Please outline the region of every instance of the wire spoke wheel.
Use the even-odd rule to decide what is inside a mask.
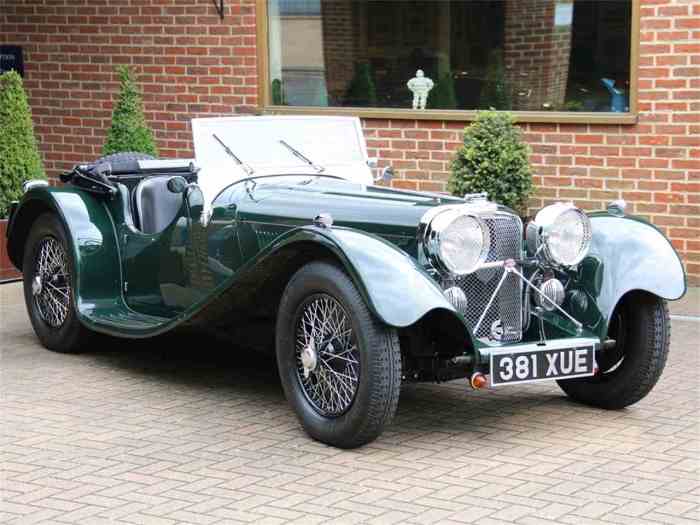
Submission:
[[[401,388],[401,356],[397,330],[376,319],[349,275],[331,261],[312,261],[299,268],[288,282],[279,305],[275,334],[277,365],[285,395],[307,433],[317,441],[343,448],[355,448],[376,439],[395,414]]]
[[[345,413],[353,404],[360,382],[360,356],[350,317],[340,303],[329,294],[315,294],[303,303],[297,316],[295,351],[297,374],[307,399],[320,414],[329,417],[336,417]]]
[[[71,307],[71,290],[67,256],[63,247],[55,238],[49,236],[41,239],[36,258],[34,277],[32,279],[32,292],[37,310],[43,321],[53,328],[60,328],[65,322]]]

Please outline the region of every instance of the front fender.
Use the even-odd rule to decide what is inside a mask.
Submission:
[[[7,237],[8,254],[14,265],[21,270],[26,239],[33,223],[40,214],[47,212],[53,212],[59,217],[65,228],[74,265],[75,279],[73,286],[78,310],[82,311],[82,307],[95,301],[114,301],[121,297],[121,289],[120,260],[114,226],[105,204],[97,198],[85,192],[69,187],[56,188],[48,187],[38,187],[28,191],[20,202],[12,218]]]
[[[454,308],[449,302],[436,282],[417,264],[415,260],[393,245],[382,239],[357,230],[340,228],[321,231],[327,245],[337,254],[365,297],[371,310],[386,324],[396,327],[405,327],[413,324],[429,312],[436,309],[446,310],[458,315]]]
[[[357,230],[342,227],[324,228],[313,226],[303,226],[285,232],[248,261],[220,286],[204,304],[194,306],[194,321],[231,317],[224,313],[228,309],[249,313],[257,310],[255,305],[261,304],[264,309],[276,309],[276,301],[293,273],[305,263],[322,258],[336,260],[350,276],[372,312],[385,324],[398,328],[410,326],[432,312],[449,325],[442,327],[463,341],[471,340],[471,335],[462,317],[447,300],[437,283],[406,253],[379,237]]]
[[[589,257],[599,260],[598,277],[589,285],[604,320],[608,323],[619,300],[627,293],[634,290],[646,291],[668,300],[680,299],[686,293],[686,279],[684,269],[680,258],[668,239],[653,225],[637,217],[626,216],[622,217],[600,212],[590,216],[592,227],[592,243]]]

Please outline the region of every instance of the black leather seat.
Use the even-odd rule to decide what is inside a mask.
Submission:
[[[150,234],[160,233],[175,220],[183,204],[183,195],[179,193],[173,193],[166,188],[170,176],[156,176],[143,179],[135,188],[135,205],[139,219],[140,231]]]

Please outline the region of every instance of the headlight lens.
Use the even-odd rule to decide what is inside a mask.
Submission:
[[[458,209],[448,209],[434,216],[427,226],[425,233],[424,245],[428,256],[432,264],[443,270],[456,275],[465,275],[473,272],[481,266],[487,257],[490,245],[490,237],[488,227],[478,216],[472,215]]]
[[[588,253],[591,244],[592,232],[590,220],[587,215],[570,203],[558,203],[544,208],[537,214],[531,226],[529,224],[527,234],[528,248],[532,253],[543,246],[545,255],[554,263],[565,266],[572,266],[578,264]]]

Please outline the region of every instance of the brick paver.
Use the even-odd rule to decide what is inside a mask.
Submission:
[[[609,412],[576,405],[567,401],[553,383],[478,392],[469,390],[464,381],[408,386],[402,390],[397,419],[379,440],[359,450],[342,451],[313,442],[304,434],[284,400],[272,358],[243,354],[214,341],[195,340],[190,350],[177,348],[182,339],[108,345],[80,355],[61,355],[41,349],[30,328],[18,285],[0,285],[0,523],[125,523],[129,524],[218,523],[475,523],[562,524],[597,523],[697,523],[700,518],[699,322],[674,320],[672,349],[665,375],[649,397],[628,410]]]

